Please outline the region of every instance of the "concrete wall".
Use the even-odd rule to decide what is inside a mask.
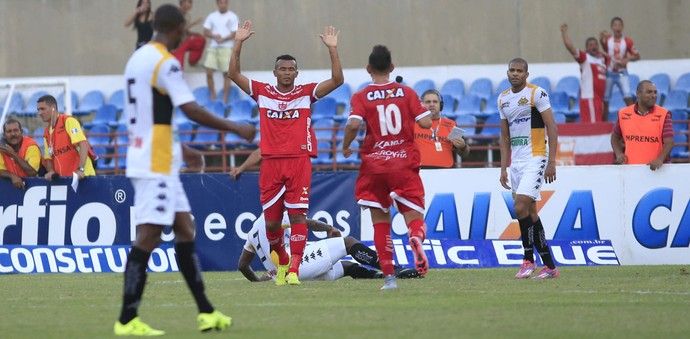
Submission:
[[[397,66],[426,66],[506,63],[511,57],[522,56],[532,63],[571,62],[561,40],[559,26],[564,22],[571,24],[570,36],[577,46],[584,46],[585,37],[597,36],[602,29],[609,29],[610,17],[620,16],[626,21],[625,33],[633,38],[644,59],[677,59],[690,57],[690,20],[685,19],[690,10],[690,1],[676,0],[428,0],[264,0],[250,1],[230,0],[230,8],[242,18],[252,18],[257,33],[244,47],[242,65],[244,70],[264,70],[271,69],[275,55],[286,53],[295,54],[302,69],[329,69],[328,55],[318,36],[326,25],[332,24],[342,31],[339,48],[344,68],[359,68],[364,66],[372,45],[379,43],[389,45]],[[135,44],[136,34],[134,30],[122,27],[126,18],[134,9],[136,0],[0,0],[0,46],[3,56],[0,60],[0,78],[11,77],[120,74]],[[216,8],[214,0],[195,0],[192,17],[204,17]],[[178,1],[153,0],[154,6]],[[190,68],[190,72],[200,72],[201,68]]]

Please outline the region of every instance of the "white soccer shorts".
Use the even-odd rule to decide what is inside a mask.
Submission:
[[[510,168],[510,182],[513,194],[524,195],[531,197],[536,201],[541,201],[540,191],[544,181],[544,173],[548,161],[546,157],[535,157],[535,158],[522,162],[512,162]]]
[[[135,220],[137,225],[144,224],[151,224],[167,226],[172,226],[177,212],[190,212],[191,209],[182,184],[179,177],[173,177],[149,178],[130,178],[134,191],[134,206]]]
[[[307,245],[304,252],[299,270],[299,274],[300,280],[336,280],[344,277],[344,270],[340,260],[347,255],[344,238],[340,237],[335,237],[322,240]]]

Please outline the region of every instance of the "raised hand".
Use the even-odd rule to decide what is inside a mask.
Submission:
[[[323,35],[319,35],[323,42],[327,47],[337,47],[338,40],[338,36],[341,32],[336,30],[334,26],[328,26],[325,28],[325,32]]]
[[[568,25],[565,23],[561,25],[560,28],[560,29],[562,33],[566,33],[568,29]]]
[[[245,20],[240,26],[235,34],[235,40],[238,41],[242,42],[246,40],[252,35],[256,32],[252,31],[251,30],[252,26],[252,22],[249,20]]]

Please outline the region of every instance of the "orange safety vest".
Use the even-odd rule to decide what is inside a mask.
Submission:
[[[635,112],[635,105],[631,105],[620,110],[618,117],[619,122],[625,147],[625,154],[628,160],[627,164],[647,164],[659,156],[663,148],[662,136],[665,118],[668,111],[658,105],[654,105],[653,109],[646,115],[640,115]]]
[[[27,175],[15,161],[8,155],[4,153],[0,153],[3,157],[7,171],[16,175],[22,178],[28,177]],[[20,159],[25,159],[26,152],[30,146],[36,145],[38,147],[36,141],[29,137],[23,135],[22,143],[19,152],[16,153]]]
[[[432,120],[432,128],[422,128],[415,124],[414,137],[415,135],[415,142],[419,148],[421,159],[421,166],[428,166],[446,168],[452,168],[455,162],[455,155],[452,142],[448,138],[449,134],[456,125],[455,121],[442,117],[437,120]],[[442,150],[438,152],[436,145],[437,140],[441,144]]]
[[[45,147],[48,148],[53,161],[54,172],[62,176],[70,176],[78,169],[79,161],[79,153],[76,148],[72,143],[70,137],[65,128],[65,122],[70,116],[61,113],[58,118],[52,134],[49,132],[49,128],[44,128],[44,137],[46,141]],[[89,145],[88,157],[92,161],[97,158]]]

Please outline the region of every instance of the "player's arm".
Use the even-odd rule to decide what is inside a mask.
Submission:
[[[320,83],[316,86],[315,94],[317,98],[322,98],[344,83],[344,77],[337,49],[338,36],[340,32],[336,30],[334,26],[326,26],[324,34],[320,36],[324,44],[327,46],[331,62],[331,78]]]
[[[508,184],[508,177],[507,173],[508,163],[508,158],[511,151],[510,144],[510,136],[509,127],[507,119],[501,119],[501,133],[499,138],[500,160],[501,169],[500,176],[500,182],[503,187],[507,189],[511,188]]]
[[[608,46],[606,43],[607,38],[608,40],[609,35],[607,31],[605,30],[600,33],[600,38],[599,40],[603,50],[608,53]]]
[[[546,183],[550,183],[556,180],[556,167],[555,169],[556,161],[556,156],[558,144],[558,136],[557,127],[553,113],[551,108],[549,108],[542,112],[541,113],[542,119],[545,125],[548,142],[549,149],[548,156],[548,161],[544,175]]]
[[[329,238],[338,237],[342,236],[339,230],[333,226],[327,224],[318,220],[311,219],[307,219],[307,228],[315,232],[327,232]]]
[[[251,94],[250,82],[248,78],[241,73],[240,62],[240,58],[243,42],[255,33],[251,28],[252,24],[250,20],[245,20],[243,24],[239,27],[237,32],[235,32],[235,44],[232,50],[231,60],[229,66],[228,75],[235,84],[247,94]]]
[[[341,151],[346,158],[350,156],[354,152],[350,148],[351,143],[353,142],[357,134],[362,123],[361,118],[357,117],[352,117],[348,118],[348,119],[344,129],[344,138]]]
[[[418,119],[416,122],[421,128],[426,129],[431,128],[432,126],[432,121],[431,116],[432,115],[428,114],[427,115],[423,117]]]
[[[618,122],[616,120],[613,130],[611,134],[611,144],[613,152],[614,152],[615,162],[619,164],[623,164],[627,163],[627,158],[624,152],[624,141],[622,135],[622,131]]]
[[[255,253],[250,252],[245,249],[244,248],[238,262],[238,269],[245,277],[247,279],[252,282],[257,282],[266,281],[270,279],[267,275],[259,277],[252,269],[250,265],[251,261],[255,258]]]
[[[248,124],[240,124],[224,119],[222,119],[207,111],[192,100],[180,106],[181,109],[189,119],[199,124],[216,129],[234,133],[250,142],[252,142],[257,132],[255,126]]]
[[[573,56],[577,56],[577,50],[570,39],[569,38],[567,33],[568,29],[568,25],[564,23],[565,24],[562,24],[560,28],[562,35],[562,37],[564,44],[567,49]]]
[[[253,151],[245,161],[238,167],[232,167],[230,171],[230,176],[236,181],[237,177],[247,169],[259,163],[262,158],[261,154],[261,150],[262,149],[258,148]]]

